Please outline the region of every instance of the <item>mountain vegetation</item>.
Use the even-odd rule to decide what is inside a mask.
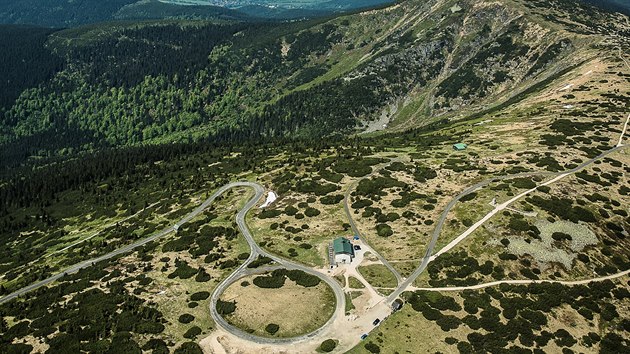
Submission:
[[[5,0],[0,5],[0,24],[14,24],[33,25],[45,27],[64,28],[111,21],[130,20],[171,19],[248,21],[282,21],[330,16],[335,14],[380,6],[390,1],[384,0],[375,0],[329,1],[319,0],[295,2],[253,1],[221,1],[135,0],[112,0],[108,1],[90,0],[75,1],[67,0],[51,0],[47,1],[29,0]]]
[[[326,265],[330,239],[353,233],[344,205],[374,252],[389,260],[403,277],[409,276],[423,258],[437,224],[444,224],[437,244],[447,244],[482,218],[496,204],[529,190],[529,194],[494,216],[456,249],[435,259],[413,286],[467,286],[499,280],[570,280],[617,274],[630,266],[628,204],[630,167],[622,129],[630,106],[629,81],[630,24],[628,17],[569,0],[407,0],[381,8],[340,16],[288,22],[251,20],[235,10],[205,8],[211,21],[170,4],[131,1],[15,2],[10,13],[0,4],[0,15],[23,23],[41,17],[43,26],[72,26],[96,21],[125,20],[58,29],[20,25],[0,25],[0,271],[0,297],[58,273],[59,280],[0,305],[0,352],[201,353],[198,341],[218,327],[207,313],[215,286],[251,256],[233,217],[251,195],[250,189],[230,189],[197,217],[175,231],[124,254],[67,275],[64,270],[142,240],[172,226],[221,186],[236,180],[256,181],[279,196],[269,207],[252,209],[246,220],[258,245],[269,253],[310,266]],[[546,352],[624,351],[630,346],[626,278],[574,286],[559,284],[505,285],[461,292],[452,297],[422,290],[404,293],[406,304],[354,350],[365,353],[430,345],[437,351]],[[348,312],[360,308],[357,292],[368,291],[367,282],[383,293],[396,288],[396,273],[375,260],[353,275],[367,281],[346,294]],[[276,270],[236,284],[247,289],[279,289],[288,279],[306,288],[318,287],[320,279],[296,270]],[[323,352],[348,349],[343,337],[316,342]],[[238,313],[240,298],[216,303],[221,315]],[[272,258],[260,257],[248,265],[252,273],[274,265]],[[561,182],[540,186],[552,174],[579,168]],[[549,228],[549,250],[530,251],[545,235],[542,224]],[[595,241],[572,250],[585,228]],[[491,182],[460,198],[458,193],[487,179]],[[268,333],[282,333],[284,326],[268,322]],[[467,150],[455,151],[452,144],[466,142]],[[457,206],[439,219],[452,200]],[[63,3],[75,12],[60,12]],[[95,18],[86,7],[101,11]]]
[[[20,24],[59,28],[75,27],[95,23],[123,20],[178,19],[256,21],[274,19],[283,20],[300,18],[308,18],[325,15],[329,15],[332,11],[321,11],[305,9],[284,9],[265,7],[249,7],[239,10],[206,4],[202,5],[180,4],[156,0],[110,0],[106,1],[92,0],[75,1],[63,0],[40,1],[36,0],[7,0],[0,3],[0,23],[7,24]]]
[[[106,147],[208,140],[221,144],[288,137],[307,139],[379,129],[389,121],[401,129],[427,124],[437,119],[456,119],[463,113],[473,114],[483,107],[515,103],[584,60],[581,53],[597,36],[621,30],[613,22],[602,20],[612,15],[565,0],[505,4],[440,1],[436,4],[410,1],[379,11],[356,14],[329,20],[291,24],[256,23],[166,22],[123,23],[92,26],[37,35],[23,35],[30,41],[23,52],[4,51],[9,66],[5,71],[29,77],[15,78],[22,84],[2,92],[0,112],[0,140],[4,165],[22,164],[25,160]],[[401,105],[409,107],[381,122],[385,107]],[[36,71],[19,70],[36,58],[45,63]],[[8,34],[20,32],[20,28],[3,28]],[[561,20],[569,7],[571,22]],[[560,22],[563,30],[550,30]]]

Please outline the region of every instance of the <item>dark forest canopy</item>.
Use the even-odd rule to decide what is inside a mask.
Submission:
[[[279,24],[261,23],[158,22],[134,24],[116,24],[55,32],[48,30],[6,26],[0,28],[6,47],[11,39],[20,38],[23,45],[22,50],[1,52],[6,59],[7,87],[0,95],[0,144],[4,166],[17,163],[34,154],[48,151],[54,153],[114,146],[134,145],[144,142],[176,139],[182,143],[209,139],[215,142],[242,142],[293,135],[320,136],[353,126],[352,117],[381,103],[364,85],[345,85],[336,81],[314,87],[307,103],[303,92],[292,93],[264,109],[247,109],[232,95],[243,85],[255,85],[247,88],[252,105],[272,99],[272,89],[276,82],[292,75],[306,63],[308,55],[325,53],[338,38],[333,25],[325,25],[320,32],[301,31],[314,23]],[[288,54],[284,59],[280,52],[281,41],[294,42]],[[194,137],[190,132],[192,127],[201,127]],[[93,39],[93,32],[107,33]],[[322,125],[321,116],[330,117]],[[29,70],[29,66],[37,66],[39,70]]]
[[[630,1],[626,0],[580,0],[589,4],[594,5],[606,10],[623,13],[630,16]]]
[[[253,20],[255,17],[239,11],[217,6],[182,6],[164,3],[156,0],[152,1],[124,0],[88,0],[80,1],[58,0],[5,0],[0,3],[0,23],[11,24],[25,24],[59,28],[72,27],[94,23],[125,19],[162,19],[166,18],[209,19]]]
[[[326,16],[343,11],[351,11],[355,9],[378,6],[388,1],[376,0],[323,1],[317,6],[284,8],[273,4],[261,5],[256,2],[252,2],[238,8],[223,7],[223,3],[197,5],[168,3],[157,0],[106,0],[84,0],[80,1],[62,0],[3,0],[0,4],[0,23],[9,24],[23,24],[61,28],[81,26],[87,24],[119,20],[174,19],[215,19],[244,21],[279,20],[289,20],[311,18]]]
[[[0,65],[0,107],[9,107],[24,89],[35,86],[51,78],[53,74],[62,68],[63,60],[44,48],[44,44],[55,30],[28,26],[20,26],[0,25],[0,51],[2,58],[2,65]]]

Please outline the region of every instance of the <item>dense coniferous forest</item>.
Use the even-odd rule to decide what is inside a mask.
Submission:
[[[81,1],[55,0],[46,1],[32,0],[5,0],[0,6],[0,17],[3,23],[16,23],[38,25],[48,27],[63,27],[110,20],[114,14],[123,6],[136,2],[135,0],[119,0],[99,1],[95,0]]]
[[[0,25],[0,49],[3,59],[0,69],[0,107],[0,112],[10,107],[24,89],[36,86],[45,81],[51,79],[54,74],[63,68],[63,60],[45,48],[45,43],[50,35],[57,30],[26,26]]]
[[[607,10],[624,13],[630,15],[630,2],[623,0],[583,0],[583,2],[594,5]]]
[[[120,37],[107,37],[103,40],[83,45],[66,45],[64,35],[51,38],[54,44],[43,47],[42,36],[27,45],[50,64],[42,66],[43,73],[21,70],[19,63],[6,70],[34,76],[31,80],[45,81],[64,65],[76,67],[80,80],[60,74],[47,85],[29,84],[28,80],[21,80],[29,87],[16,102],[16,95],[24,88],[16,87],[3,92],[2,125],[5,133],[3,139],[3,165],[8,166],[42,150],[53,151],[64,148],[79,149],[86,146],[98,148],[110,145],[128,145],[178,132],[209,121],[218,115],[227,116],[232,125],[214,127],[209,134],[217,142],[242,142],[267,136],[281,136],[296,129],[293,124],[284,124],[284,119],[254,112],[238,112],[232,94],[226,92],[239,83],[243,75],[258,72],[261,79],[256,85],[265,86],[274,78],[288,75],[302,64],[306,55],[326,51],[333,27],[321,33],[304,32],[292,39],[299,42],[290,53],[290,60],[283,65],[278,53],[270,51],[269,46],[278,44],[277,33],[293,32],[305,25],[249,24],[240,23],[227,25],[199,24],[184,26],[176,24],[152,25],[127,28],[117,32]],[[207,60],[217,46],[230,44],[229,53]],[[216,100],[224,100],[223,105],[211,106]],[[258,94],[270,98],[269,93],[261,90]],[[17,134],[13,138],[7,129],[13,129]],[[292,100],[284,100],[282,106],[290,105]],[[245,74],[242,67],[250,65]],[[184,135],[183,141],[192,141]],[[31,121],[24,125],[23,118]]]

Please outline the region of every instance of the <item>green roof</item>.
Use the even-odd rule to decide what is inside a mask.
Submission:
[[[467,148],[467,145],[463,143],[457,143],[453,145],[453,148],[457,150],[463,150]]]
[[[339,237],[333,241],[333,247],[335,254],[348,254],[353,255],[353,248],[351,242],[347,239],[343,237]]]

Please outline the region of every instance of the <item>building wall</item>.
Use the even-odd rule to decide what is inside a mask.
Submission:
[[[344,263],[348,264],[351,263],[352,258],[350,255],[344,254],[336,254],[335,257],[335,261],[338,263]]]

